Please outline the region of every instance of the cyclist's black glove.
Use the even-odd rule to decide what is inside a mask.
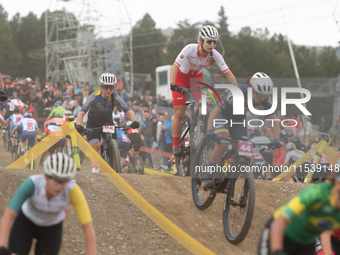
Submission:
[[[4,247],[0,247],[0,255],[11,255],[12,253],[9,249]]]
[[[84,133],[85,129],[82,125],[77,125],[77,126],[76,130],[82,135]]]
[[[216,133],[213,132],[215,131],[209,130],[207,133],[207,138],[213,140],[215,143],[217,141],[217,137]]]
[[[270,255],[288,255],[286,252],[282,251],[273,251],[275,252],[271,252]]]
[[[4,89],[1,89],[0,92],[0,101],[3,102],[7,100],[8,98]]]
[[[181,90],[181,88],[177,85],[175,83],[171,83],[170,85],[170,89],[173,91],[175,91],[184,95],[185,93],[185,91]]]
[[[136,128],[139,128],[139,122],[137,121],[136,121],[132,122],[133,123],[129,126],[134,129]]]

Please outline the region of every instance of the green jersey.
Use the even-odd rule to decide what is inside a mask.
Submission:
[[[307,245],[315,242],[315,238],[325,230],[332,229],[334,230],[340,228],[340,210],[335,209],[335,202],[333,194],[334,185],[326,183],[311,185],[305,189],[297,196],[288,201],[288,202],[279,208],[274,214],[274,218],[283,217],[289,222],[285,230],[285,235],[299,244]]]
[[[59,117],[60,117],[62,118],[65,111],[65,109],[61,107],[56,107],[58,108],[55,108],[51,111],[50,116],[55,117],[58,113]]]

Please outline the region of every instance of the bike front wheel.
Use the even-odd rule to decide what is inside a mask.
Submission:
[[[121,173],[122,172],[120,155],[118,145],[116,140],[112,139],[109,141],[109,145],[108,152],[109,160],[110,164],[109,164],[117,173]]]
[[[254,179],[253,174],[249,172],[243,173],[238,173],[231,179],[231,183],[229,186],[228,192],[225,196],[224,204],[223,217],[223,223],[225,235],[228,241],[233,244],[237,244],[243,241],[247,234],[250,228],[254,212],[255,204],[255,183]]]

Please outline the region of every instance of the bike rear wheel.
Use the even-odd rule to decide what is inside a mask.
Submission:
[[[11,146],[12,148],[11,144],[12,145],[10,137],[10,128],[8,122],[6,128],[7,128],[4,138],[5,141],[3,142],[7,142],[6,143],[5,147],[7,151],[11,151]]]
[[[46,161],[47,155],[47,151],[45,151],[41,156],[38,167],[38,168],[40,171],[43,167],[45,159]]]
[[[6,129],[4,134],[3,132],[3,136],[4,146],[6,151],[10,151],[8,149],[8,143],[7,139],[8,137],[7,132],[8,132]]]
[[[116,140],[112,139],[109,142],[108,155],[110,164],[109,164],[117,173],[121,173],[122,172],[120,155],[118,145]]]
[[[11,150],[11,155],[13,163],[15,160],[16,162],[17,157],[18,159],[17,155],[18,149],[17,147],[21,145],[19,144],[18,146],[17,142],[17,138],[14,143],[14,145],[12,145]]]
[[[83,162],[85,157],[85,153],[81,150],[80,150],[78,146],[78,151],[80,163],[81,165]]]
[[[128,173],[126,174],[136,173],[134,166],[129,162],[128,161],[126,162],[122,165],[122,173]]]
[[[233,244],[237,244],[243,241],[247,234],[250,228],[253,216],[255,205],[255,183],[254,178],[252,173],[248,172],[242,173],[236,173],[235,178],[230,180],[232,182],[229,186],[228,192],[225,196],[223,215],[223,223],[225,235],[228,241]]]
[[[216,196],[216,192],[213,192],[209,190],[205,191],[202,186],[205,178],[205,174],[201,171],[194,171],[197,169],[192,168],[192,174],[191,172],[192,180],[192,194],[194,202],[197,208],[201,210],[208,208],[213,202]],[[204,167],[208,162],[209,157],[214,148],[215,144],[212,140],[208,139],[204,139],[201,143],[197,152],[195,156],[195,162],[194,166],[198,166],[198,167],[202,166]]]
[[[135,169],[137,174],[144,174],[144,165],[143,160],[140,156],[136,156],[138,157],[135,157],[134,164]]]

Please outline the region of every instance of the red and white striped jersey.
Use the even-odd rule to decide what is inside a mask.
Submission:
[[[21,114],[24,114],[24,106],[25,106],[23,102],[19,99],[11,99],[11,103],[15,106],[19,107],[21,111]]]
[[[174,63],[177,65],[182,73],[192,75],[196,75],[200,74],[203,70],[203,68],[206,68],[213,57],[215,62],[219,68],[223,73],[229,71],[229,68],[225,62],[224,59],[220,53],[214,49],[212,52],[212,55],[209,53],[202,57],[199,51],[199,44],[190,44],[184,47],[177,57]]]

